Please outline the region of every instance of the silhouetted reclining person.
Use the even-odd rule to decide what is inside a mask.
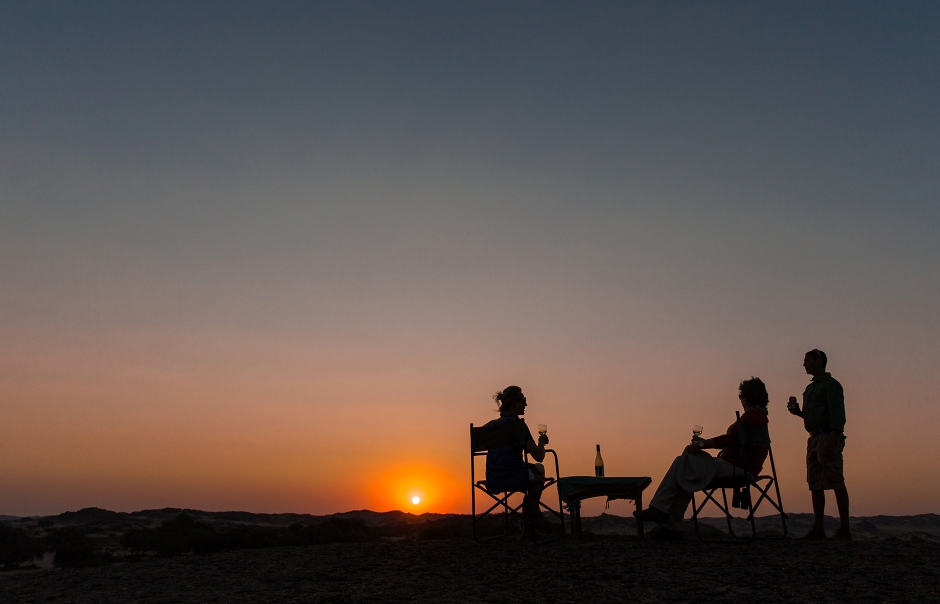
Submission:
[[[522,447],[489,450],[486,457],[486,477],[487,489],[492,492],[521,491],[527,494],[523,518],[535,518],[540,517],[539,503],[545,479],[545,470],[541,463],[527,464],[524,459],[524,452]],[[500,418],[487,422],[486,426],[517,420],[526,412],[527,400],[519,386],[510,386],[492,396],[499,405]],[[537,462],[541,462],[545,456],[545,446],[549,441],[547,435],[541,434],[537,444],[532,438],[531,433],[526,425],[527,440],[524,450]],[[525,525],[523,530],[527,535],[532,527]]]
[[[634,513],[635,517],[643,521],[651,521],[663,525],[660,531],[650,536],[682,539],[682,522],[693,491],[703,490],[715,477],[739,476],[745,470],[755,477],[759,475],[768,452],[768,446],[750,447],[750,459],[742,460],[739,448],[738,426],[736,422],[730,426],[726,434],[705,440],[695,436],[682,455],[676,458],[660,484],[648,508]],[[744,409],[739,421],[745,424],[759,426],[768,424],[767,407],[769,399],[765,385],[759,378],[753,377],[739,384],[739,399]],[[721,451],[716,459],[702,450],[719,447]]]

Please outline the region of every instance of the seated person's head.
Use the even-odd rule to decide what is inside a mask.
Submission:
[[[753,377],[749,379],[742,381],[739,386],[739,398],[745,407],[759,407],[766,410],[769,400],[769,396],[767,392],[765,384],[759,378]]]
[[[500,413],[505,413],[519,415],[523,415],[527,404],[526,399],[520,387],[513,385],[499,391],[493,395],[494,400],[498,403]]]

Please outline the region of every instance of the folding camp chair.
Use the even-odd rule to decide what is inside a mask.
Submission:
[[[755,477],[743,469],[729,477],[716,477],[703,491],[704,499],[699,507],[696,502],[695,493],[692,494],[693,522],[696,535],[700,540],[698,517],[705,505],[711,500],[725,515],[729,533],[734,538],[752,540],[756,538],[755,514],[761,503],[766,500],[779,512],[782,525],[782,534],[776,538],[784,538],[787,534],[786,515],[783,509],[768,429],[767,425],[756,426],[742,423],[740,419],[740,412],[736,412],[739,443],[737,450],[741,466],[746,467],[754,446],[767,446],[771,471],[770,475],[762,475]],[[748,512],[746,519],[752,528],[750,537],[737,535],[734,531],[732,524],[733,517],[728,502],[727,489],[733,490],[732,505]],[[761,494],[752,504],[751,487]],[[715,492],[721,490],[722,502],[715,499]],[[776,500],[771,493],[771,486],[775,490]]]
[[[471,493],[473,524],[473,538],[479,542],[485,542],[508,535],[511,516],[526,521],[527,507],[526,486],[529,482],[528,467],[524,465],[520,479],[521,487],[515,490],[500,492],[494,491],[489,488],[486,480],[475,480],[475,462],[477,457],[484,456],[491,450],[514,447],[523,447],[524,459],[528,463],[528,454],[525,450],[528,434],[523,419],[486,426],[476,427],[470,423],[471,457]],[[478,537],[478,525],[496,509],[501,509],[503,517],[503,531],[499,534],[487,537]],[[559,492],[559,504],[557,512],[540,500],[539,508],[547,511],[557,517],[561,522],[561,534],[540,540],[533,526],[533,540],[542,543],[561,538],[565,535],[564,518],[561,506],[561,497]],[[476,509],[476,491],[484,493],[495,502],[487,510],[478,515]],[[560,475],[557,454],[553,449],[544,449],[554,457],[555,477],[547,477],[543,485],[543,490],[556,483]],[[514,494],[523,494],[522,504],[514,505],[509,500]]]

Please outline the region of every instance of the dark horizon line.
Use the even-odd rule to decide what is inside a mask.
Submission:
[[[471,514],[431,512],[415,513],[402,510],[392,510],[381,512],[365,509],[352,510],[325,514],[315,514],[295,512],[279,512],[275,513],[253,512],[233,510],[223,511],[211,511],[188,508],[176,508],[172,507],[145,509],[132,512],[119,512],[97,507],[88,507],[73,511],[67,511],[57,514],[20,516],[0,514],[0,521],[10,521],[35,519],[40,520],[58,518],[65,516],[90,516],[98,514],[125,516],[134,516],[150,514],[195,513],[203,515],[267,517],[290,516],[321,518],[359,514],[370,514],[379,516],[397,514],[401,514],[418,517],[425,516],[440,516],[444,517],[463,516],[469,516]],[[897,518],[940,517],[939,513],[927,512],[918,514],[879,514],[868,516],[850,516],[856,519],[889,518]],[[787,516],[812,516],[812,512],[796,513],[790,512]],[[607,515],[621,517],[616,514],[602,513],[597,516]],[[723,515],[715,518],[724,519]]]

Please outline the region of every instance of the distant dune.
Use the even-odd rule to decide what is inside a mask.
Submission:
[[[129,530],[158,527],[184,514],[199,523],[205,523],[220,531],[239,526],[268,527],[314,526],[332,520],[344,520],[360,522],[367,527],[380,530],[378,536],[404,538],[419,538],[433,534],[443,537],[469,537],[470,515],[428,513],[416,514],[400,511],[376,512],[368,510],[358,510],[326,515],[294,514],[266,514],[235,511],[215,512],[178,508],[166,508],[125,513],[96,508],[86,508],[46,517],[0,517],[6,524],[27,528],[39,534],[57,527],[82,527],[91,533],[118,537]],[[940,514],[921,514],[909,516],[890,516],[852,517],[854,536],[859,540],[902,539],[920,538],[940,542]],[[599,535],[635,535],[636,527],[634,518],[603,514],[593,517],[582,519],[583,531]],[[811,528],[812,514],[788,514],[788,537],[800,536]],[[771,534],[782,531],[779,516],[772,515],[757,518],[758,534]],[[701,521],[710,536],[720,536],[715,530],[726,530],[725,518],[706,518]],[[736,519],[733,526],[736,531],[746,534],[750,527],[743,519]],[[827,528],[834,531],[838,524],[837,519],[827,516]],[[687,523],[686,532],[692,532],[691,523]]]

